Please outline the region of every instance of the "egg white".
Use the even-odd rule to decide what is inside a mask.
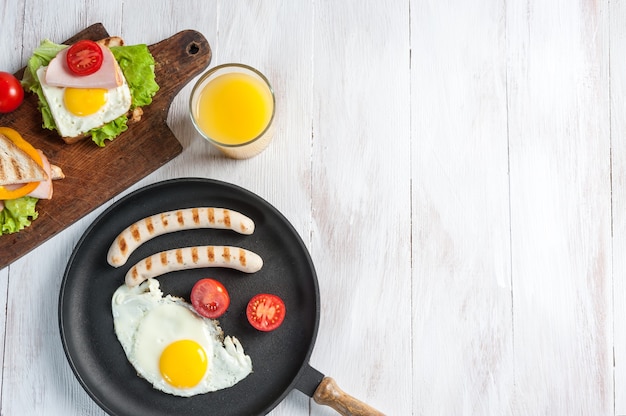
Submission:
[[[239,341],[234,337],[223,337],[223,333],[217,321],[201,317],[194,311],[192,306],[180,299],[169,295],[163,297],[158,281],[150,279],[140,285],[130,288],[124,284],[117,289],[112,298],[112,309],[115,332],[129,361],[140,376],[144,378],[157,389],[169,394],[186,397],[218,390],[233,386],[252,372],[252,363],[250,357],[246,355]],[[177,388],[166,382],[159,370],[159,358],[164,348],[175,340],[190,339],[201,345],[208,357],[208,368],[202,380],[194,387],[185,389]]]
[[[106,102],[96,113],[85,116],[77,116],[69,112],[64,105],[64,87],[57,87],[48,85],[45,80],[45,72],[48,67],[42,67],[37,70],[37,76],[41,84],[45,98],[48,103],[58,131],[62,137],[76,137],[87,132],[92,129],[97,128],[127,113],[131,105],[131,94],[127,83],[124,78],[122,85],[116,88],[107,90],[107,98]]]

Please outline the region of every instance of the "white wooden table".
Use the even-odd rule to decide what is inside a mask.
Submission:
[[[322,304],[319,333],[310,364],[334,378],[345,391],[390,415],[626,415],[626,2],[602,0],[591,2],[557,0],[407,1],[352,0],[338,1],[79,1],[3,0],[0,11],[0,70],[16,72],[43,38],[61,41],[97,21],[129,43],[155,43],[183,29],[203,32],[214,50],[212,64],[243,62],[259,68],[273,83],[278,102],[275,140],[263,154],[242,162],[223,158],[196,134],[186,113],[191,84],[178,94],[169,113],[168,123],[185,148],[181,155],[128,190],[169,178],[199,176],[227,181],[248,188],[273,204],[291,221],[306,243],[318,272]],[[0,272],[1,415],[103,415],[103,411],[83,391],[69,367],[60,342],[57,312],[59,286],[69,257],[80,236],[108,203]],[[300,392],[291,392],[271,415],[335,415],[334,410],[317,405]]]

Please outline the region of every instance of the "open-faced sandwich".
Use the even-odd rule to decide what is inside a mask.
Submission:
[[[67,143],[74,143],[89,137],[99,146],[104,146],[106,140],[112,140],[128,128],[127,123],[139,120],[143,112],[142,107],[149,105],[159,88],[155,80],[154,59],[146,45],[125,45],[120,37],[111,37],[99,41],[81,40],[71,45],[57,44],[45,39],[40,45],[29,60],[21,83],[26,90],[37,94],[44,128],[57,131],[62,139]]]
[[[52,180],[65,178],[62,170],[57,166],[51,165],[41,150],[36,149],[29,143],[15,130],[5,127],[0,127],[0,235],[15,233],[30,225],[32,220],[37,218],[36,204],[39,199],[51,199],[53,194]]]

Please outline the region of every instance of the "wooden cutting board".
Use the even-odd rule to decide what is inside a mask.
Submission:
[[[98,147],[90,139],[74,144],[65,144],[56,133],[42,128],[42,119],[37,107],[37,97],[28,92],[23,103],[15,112],[0,115],[0,126],[12,127],[37,148],[42,149],[52,163],[62,168],[67,178],[54,182],[54,197],[50,200],[40,200],[37,205],[39,216],[29,227],[17,233],[0,236],[0,269],[16,260],[174,158],[182,152],[182,147],[166,123],[169,108],[174,97],[189,81],[208,67],[212,55],[210,46],[204,36],[197,31],[188,30],[177,33],[171,37],[148,47],[156,61],[155,70],[156,80],[160,87],[150,106],[143,108],[144,112],[141,122],[129,124],[128,130],[103,148]],[[81,39],[96,40],[110,36],[103,25],[99,23],[87,28],[63,43],[72,43]],[[21,80],[24,68],[15,75]]]

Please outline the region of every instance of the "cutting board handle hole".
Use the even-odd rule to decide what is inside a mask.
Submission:
[[[193,55],[197,54],[200,50],[200,47],[198,43],[194,42],[193,42],[189,44],[187,50],[188,54]]]

